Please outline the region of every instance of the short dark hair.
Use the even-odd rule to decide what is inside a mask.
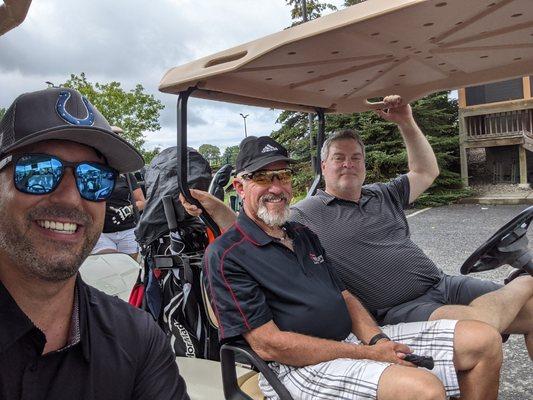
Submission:
[[[365,155],[365,146],[362,140],[360,135],[355,130],[349,129],[339,131],[335,132],[329,137],[325,141],[321,149],[321,159],[322,161],[326,160],[329,154],[329,150],[332,144],[337,141],[344,140],[353,140],[360,145],[363,153],[363,158]]]

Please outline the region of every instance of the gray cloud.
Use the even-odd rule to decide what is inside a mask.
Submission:
[[[255,39],[282,29],[290,24],[289,9],[283,0],[162,0],[156,1],[134,0],[39,0],[32,3],[27,19],[22,25],[0,38],[0,107],[7,107],[19,93],[45,88],[45,80],[57,83],[66,81],[71,73],[85,72],[90,82],[120,81],[126,91],[141,83],[147,91],[162,101],[165,106],[160,118],[161,132],[146,134],[146,147],[167,146],[175,145],[176,103],[177,97],[158,92],[157,87],[164,73],[170,68],[200,57]],[[247,121],[249,134],[268,134],[273,128],[278,112],[253,107],[191,99],[189,116],[190,142],[194,147],[206,142],[223,147],[239,143],[244,135],[240,112],[251,114]]]

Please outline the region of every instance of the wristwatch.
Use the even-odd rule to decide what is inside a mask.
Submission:
[[[379,340],[384,339],[390,340],[390,339],[385,333],[381,332],[372,337],[368,343],[369,346],[372,346],[376,344]]]

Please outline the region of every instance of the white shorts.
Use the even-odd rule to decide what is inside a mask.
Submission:
[[[304,367],[293,367],[274,362],[269,364],[273,370],[295,400],[306,400],[321,399],[325,400],[340,399],[362,399],[377,398],[378,383],[382,373],[391,363],[343,358]],[[433,356],[436,366],[430,371],[440,379],[444,386],[447,396],[456,396],[460,394],[457,375],[453,362],[453,343],[456,321],[448,320],[437,320],[384,326],[380,328],[393,340],[408,345],[416,355]],[[260,375],[260,388],[268,399],[279,399],[277,395],[264,377]],[[344,342],[360,344],[359,340],[351,333]]]
[[[138,252],[139,248],[135,238],[134,232],[134,228],[126,230],[117,232],[109,233],[102,233],[100,237],[91,254],[95,254],[100,252],[104,250],[111,250],[127,254],[134,254]]]

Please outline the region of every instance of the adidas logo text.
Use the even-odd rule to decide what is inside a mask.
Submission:
[[[275,151],[279,150],[275,147],[269,144],[268,144],[262,149],[261,153],[264,153],[274,151]]]

